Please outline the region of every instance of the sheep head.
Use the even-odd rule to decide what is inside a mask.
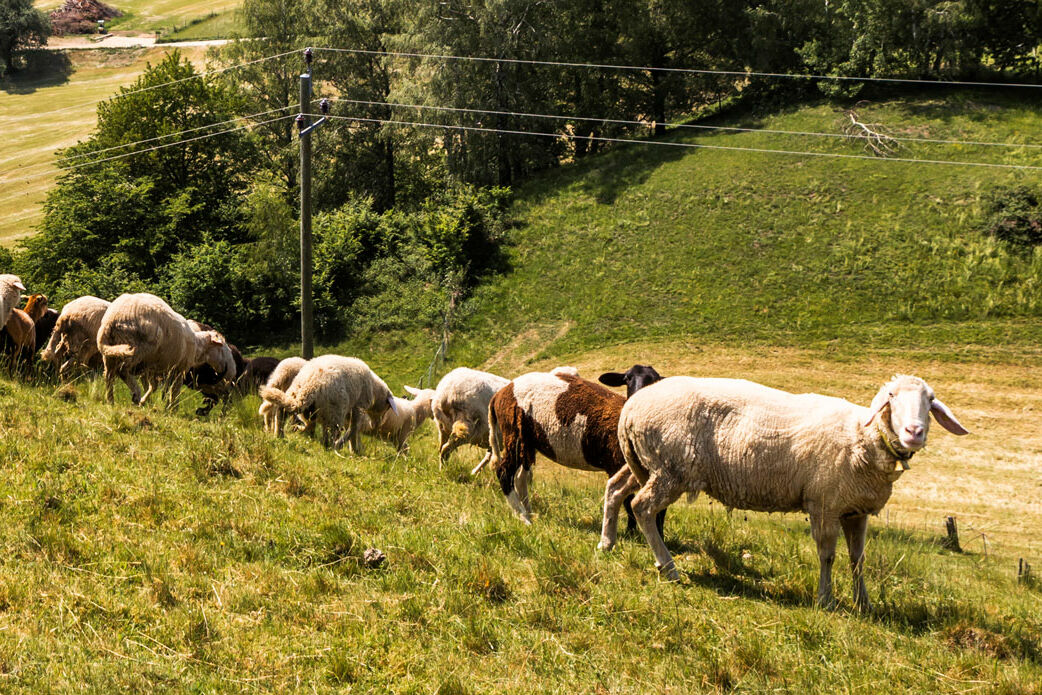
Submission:
[[[236,368],[234,359],[225,339],[219,332],[210,330],[196,332],[197,353],[195,363],[197,365],[207,363],[225,381],[234,381],[236,374]]]
[[[930,414],[945,429],[956,435],[964,435],[969,433],[958,421],[950,409],[936,397],[932,388],[922,378],[906,375],[896,375],[878,391],[869,408],[870,412],[864,423],[867,428],[877,416],[884,419],[880,422],[896,435],[901,448],[909,452],[915,452],[925,447],[930,424]]]
[[[602,384],[613,387],[620,387],[625,385],[627,390],[627,398],[631,397],[637,390],[663,379],[652,366],[635,364],[624,373],[608,372],[602,374],[597,378]]]
[[[436,391],[433,389],[418,389],[407,385],[403,388],[413,396],[412,402],[417,418],[417,424],[432,417],[432,401]]]

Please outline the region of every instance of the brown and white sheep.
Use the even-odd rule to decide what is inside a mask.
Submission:
[[[488,406],[494,394],[508,383],[508,379],[486,372],[461,367],[451,371],[438,382],[432,402],[432,413],[438,428],[439,440],[439,466],[444,465],[452,451],[463,444],[469,444],[486,449],[486,455],[475,471],[485,464],[491,455],[488,440]]]
[[[27,300],[24,310],[32,320],[34,325],[35,342],[36,350],[41,350],[48,342],[60,313],[49,307],[47,296],[42,294],[32,294]]]
[[[223,336],[214,331],[195,331],[189,321],[175,311],[159,297],[146,293],[122,295],[112,302],[102,319],[97,341],[104,365],[107,400],[112,403],[114,379],[118,376],[129,386],[134,404],[143,404],[160,383],[169,393],[169,405],[173,406],[180,391],[185,372],[190,368],[206,363],[228,379],[234,378],[234,364]],[[148,385],[143,396],[134,376],[138,372]]]
[[[804,512],[808,514],[820,561],[818,604],[833,605],[831,573],[839,529],[845,534],[852,568],[855,606],[865,611],[871,607],[862,576],[868,514],[877,514],[890,497],[892,485],[908,467],[907,460],[925,446],[931,415],[948,431],[960,435],[968,433],[927,383],[917,377],[898,375],[881,388],[868,409],[845,400],[816,394],[792,394],[743,380],[670,377],[635,394],[622,409],[618,431],[625,461],[641,484],[631,506],[655,556],[657,567],[672,580],[678,577],[673,561],[654,524],[655,515],[685,493],[696,495],[703,491],[727,507],[770,512]]]
[[[97,339],[103,317],[109,306],[110,302],[88,295],[73,300],[65,305],[62,309],[49,339],[41,354],[41,359],[57,366],[59,370],[59,376],[63,381],[67,379],[69,370],[76,365],[89,369],[96,369],[102,366],[101,354],[98,348]]]
[[[287,391],[267,386],[260,388],[261,397],[284,409],[287,413],[303,415],[309,421],[323,426],[323,443],[338,450],[346,439],[353,454],[362,454],[360,431],[366,416],[373,422],[381,421],[385,411],[394,408],[394,397],[388,387],[361,359],[333,355],[324,355],[308,361],[301,369]]]
[[[32,360],[35,350],[35,332],[33,320],[24,310],[15,307],[10,312],[0,338],[0,342],[3,346],[3,350],[12,357],[12,366],[16,364],[28,365]]]
[[[537,451],[560,465],[581,470],[600,470],[608,475],[605,497],[605,506],[617,488],[627,486],[631,475],[620,449],[617,434],[619,416],[626,398],[596,383],[580,378],[573,368],[558,368],[549,373],[535,372],[519,376],[496,393],[489,405],[491,462],[509,505],[526,524],[531,522],[531,511],[528,492]],[[605,514],[600,547],[606,550],[614,545],[618,511],[610,518]],[[631,384],[635,391],[662,378],[653,369],[637,365],[628,374],[642,368],[641,377],[632,379]],[[626,382],[624,374],[607,373],[600,379],[621,385]],[[627,505],[631,529],[635,530],[636,524]],[[664,514],[657,520],[660,529]]]
[[[263,391],[265,387],[283,392],[287,391],[302,368],[308,360],[298,357],[291,357],[279,361],[273,372],[269,376],[265,384],[258,388],[263,400],[258,411],[262,418],[265,431],[275,434],[279,437],[283,437],[285,413],[283,409],[274,401],[264,398]]]

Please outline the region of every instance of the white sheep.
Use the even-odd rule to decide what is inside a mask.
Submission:
[[[12,311],[20,304],[21,295],[26,289],[19,277],[11,274],[0,274],[0,327],[6,326],[8,320]]]
[[[490,459],[488,419],[488,407],[494,393],[509,383],[508,379],[486,372],[461,367],[451,371],[443,377],[437,385],[432,403],[433,416],[438,426],[439,440],[439,466],[444,465],[453,450],[464,443],[486,448],[486,455],[474,470],[478,470]]]
[[[931,413],[940,425],[956,435],[969,433],[922,379],[899,374],[881,388],[868,409],[841,399],[814,394],[792,394],[743,380],[672,377],[641,390],[627,401],[621,412],[618,433],[625,460],[641,485],[632,502],[634,514],[654,553],[657,567],[672,580],[678,578],[674,563],[654,523],[655,515],[686,492],[694,496],[703,491],[729,508],[774,512],[802,511],[808,514],[820,561],[818,603],[833,606],[831,572],[839,529],[844,531],[852,566],[855,606],[866,611],[871,607],[862,577],[867,516],[879,512],[890,496],[893,482],[908,468],[907,459],[925,446]],[[619,504],[627,490],[618,491],[619,500],[606,500],[605,515]]]
[[[105,372],[107,401],[113,402],[113,382],[118,375],[131,389],[134,404],[143,404],[161,382],[169,392],[170,406],[174,406],[187,370],[205,363],[227,379],[235,379],[235,363],[223,337],[215,331],[195,331],[190,323],[160,298],[146,293],[120,295],[109,307],[102,318],[97,338]],[[142,395],[135,378],[140,373],[147,385],[147,391]]]
[[[102,319],[111,303],[90,295],[80,297],[66,304],[62,309],[46,346],[41,353],[41,360],[57,365],[59,370],[59,376],[63,381],[67,379],[69,369],[77,364],[88,369],[100,367],[102,362],[97,343],[97,338]]]
[[[432,400],[436,392],[432,389],[418,389],[405,385],[405,390],[413,396],[412,400],[394,397],[395,410],[386,410],[378,426],[372,429],[373,434],[394,444],[399,452],[407,451],[407,441],[411,434],[426,420],[432,417]]]
[[[395,407],[393,395],[383,381],[361,359],[324,354],[309,361],[302,367],[287,391],[267,386],[261,387],[260,395],[264,400],[271,401],[288,413],[304,415],[310,422],[323,425],[323,443],[338,450],[347,439],[351,453],[362,454],[360,432],[365,415],[373,422],[381,422],[384,412]]]
[[[289,387],[308,360],[299,357],[290,357],[280,361],[264,385],[270,388],[285,392]],[[285,425],[285,413],[275,402],[264,399],[260,405],[259,412],[263,420],[265,430],[282,438]]]

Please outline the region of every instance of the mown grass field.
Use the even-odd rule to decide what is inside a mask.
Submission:
[[[149,63],[157,63],[171,48],[158,47],[151,49],[99,49],[37,52],[32,67],[13,77],[0,81],[0,126],[6,135],[5,147],[0,151],[0,244],[11,246],[19,239],[31,235],[43,216],[42,204],[56,177],[54,152],[86,138],[96,125],[96,104],[116,94],[121,87],[133,82]],[[205,48],[184,48],[181,52],[202,67],[205,55]]]
[[[626,539],[608,556],[596,552],[603,478],[542,463],[536,469],[533,527],[515,521],[491,476],[469,477],[480,451],[462,450],[443,471],[437,467],[432,427],[426,424],[409,457],[396,458],[388,445],[368,440],[365,457],[338,456],[297,434],[278,442],[260,432],[254,397],[207,422],[195,419],[190,397],[176,414],[131,407],[123,390],[115,407],[100,402],[100,383],[79,382],[72,397],[48,384],[33,386],[0,379],[0,543],[0,675],[5,693],[44,691],[510,693],[864,692],[869,691],[1038,693],[1042,684],[1042,587],[1015,580],[1015,557],[1038,557],[1040,521],[1037,464],[1042,444],[1032,421],[1042,390],[1026,380],[1038,364],[1031,356],[1015,364],[917,363],[975,435],[959,439],[938,431],[901,480],[884,515],[870,523],[866,577],[876,610],[864,618],[852,610],[845,562],[837,562],[838,611],[826,612],[813,607],[817,560],[804,518],[726,511],[703,500],[670,508],[666,534],[684,578],[677,585],[659,582],[643,539]],[[837,362],[813,351],[717,349],[643,343],[628,353],[653,358],[665,372],[733,374],[865,400],[894,361]],[[959,516],[966,553],[950,553],[939,544],[945,513]],[[571,356],[588,374],[619,365],[619,350]],[[360,557],[371,546],[387,554],[383,567],[366,568]],[[973,533],[979,527],[989,535],[988,553]],[[399,385],[374,354],[373,364]]]
[[[241,3],[240,0],[120,0],[108,3],[123,12],[123,16],[106,21],[107,29],[119,31],[154,32],[160,31],[166,32],[178,27],[183,27],[193,20],[214,14],[231,16]],[[51,11],[61,6],[65,0],[37,0],[34,4],[40,9]]]

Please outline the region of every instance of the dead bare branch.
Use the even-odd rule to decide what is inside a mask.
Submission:
[[[846,121],[843,127],[843,132],[851,137],[862,140],[866,151],[876,156],[885,157],[894,155],[900,146],[900,142],[890,135],[889,130],[885,124],[862,122],[855,108],[864,102],[860,102],[854,106],[856,107],[842,111]]]

